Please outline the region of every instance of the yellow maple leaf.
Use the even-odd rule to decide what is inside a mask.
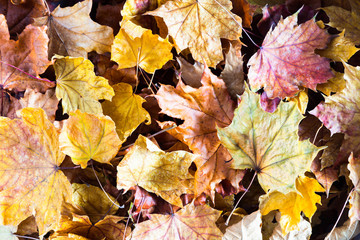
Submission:
[[[58,99],[62,99],[62,105],[65,113],[79,109],[84,112],[97,114],[102,112],[101,104],[97,101],[100,99],[104,99],[111,100],[114,95],[114,91],[108,83],[108,80],[102,77],[95,75],[93,64],[88,60],[83,58],[79,58],[56,56],[54,66],[56,77],[57,86],[56,87],[56,95]]]
[[[346,84],[346,82],[344,78],[344,73],[334,72],[334,77],[330,79],[325,83],[317,85],[316,89],[321,92],[328,96],[333,92],[338,92],[345,88]]]
[[[109,116],[98,116],[91,114],[83,113],[78,110],[70,113],[70,118],[66,121],[64,126],[61,131],[59,139],[60,139],[60,147],[61,151],[70,156],[75,164],[80,164],[82,168],[87,168],[87,162],[91,159],[103,163],[109,163],[115,156],[120,148],[122,142],[120,140],[115,130],[115,124]]]
[[[98,187],[91,185],[86,184],[72,183],[73,194],[72,199],[75,204],[83,209],[89,217],[90,220],[93,224],[99,221],[106,215],[111,215],[116,213],[119,208],[112,203],[118,204],[115,198],[103,191]]]
[[[345,37],[344,36],[345,31],[342,31],[339,35],[339,36],[331,40],[332,41],[328,44],[326,49],[320,50],[322,49],[316,50],[316,53],[323,57],[329,58],[335,61],[347,61],[360,49],[355,47],[355,44]]]
[[[2,145],[0,152],[0,180],[1,184],[0,201],[0,223],[6,225],[17,225],[23,220],[35,213],[35,217],[39,228],[40,235],[50,230],[50,226],[55,222],[60,211],[60,203],[65,200],[70,202],[72,193],[70,184],[64,174],[60,171],[59,167],[65,156],[59,149],[58,133],[53,125],[47,118],[43,110],[38,108],[25,108],[20,111],[22,120],[18,119],[11,120],[3,117],[0,118],[0,141]]]
[[[86,239],[106,239],[113,240],[124,239],[130,232],[130,228],[125,229],[125,223],[119,222],[124,218],[118,216],[110,215],[106,215],[104,218],[93,224],[89,219],[88,215],[80,215],[73,213],[71,217],[66,216],[61,218],[59,226],[55,234],[60,237],[61,236],[68,236],[68,234],[73,234],[79,236],[86,237]]]
[[[181,0],[177,1],[169,1],[162,5],[156,10],[146,13],[155,16],[162,17],[168,28],[169,33],[174,39],[179,52],[188,47],[194,59],[200,62],[206,63],[209,67],[215,67],[217,63],[223,60],[222,50],[220,38],[225,38],[231,40],[237,40],[241,35],[241,18],[230,12],[232,5],[231,1],[223,0]]]
[[[358,1],[352,0],[354,1],[349,1],[351,8],[351,12],[344,9],[340,7],[334,6],[333,6],[322,8],[330,18],[330,23],[329,21],[328,25],[337,29],[342,32],[345,28],[345,37],[351,40],[355,45],[359,45],[360,43],[359,37],[360,35],[360,31],[357,24],[360,20],[360,5]]]
[[[178,151],[167,153],[164,152],[148,139],[140,135],[133,147],[120,163],[117,168],[117,188],[128,190],[136,185],[141,187],[148,191],[159,195],[164,199],[173,205],[182,206],[180,195],[191,191],[187,183],[193,179],[188,170],[191,164],[198,156],[184,151]]]
[[[233,121],[228,127],[222,128],[218,128],[218,135],[222,143],[229,151],[234,159],[232,168],[239,169],[253,168],[256,171],[260,185],[266,192],[270,189],[279,191],[285,193],[295,190],[295,179],[309,169],[312,161],[320,149],[308,141],[310,140],[299,141],[298,132],[298,124],[303,119],[294,102],[281,102],[274,113],[269,113],[262,110],[259,100],[259,95],[251,91],[246,84],[244,95],[241,96],[241,102],[235,111]]]
[[[325,192],[324,188],[318,183],[316,179],[309,178],[304,176],[299,176],[296,180],[296,190],[299,192],[290,192],[286,194],[276,191],[272,191],[265,195],[263,195],[259,198],[260,203],[259,207],[262,215],[267,215],[270,211],[278,209],[281,213],[280,224],[284,236],[291,231],[298,229],[298,225],[301,220],[301,211],[311,220],[312,216],[313,216],[317,209],[316,204],[321,204],[321,197],[314,192]]]
[[[113,31],[111,27],[101,25],[91,20],[89,15],[92,7],[92,0],[85,0],[78,3],[71,7],[62,8],[58,7],[47,16],[35,18],[35,25],[48,25],[48,34],[50,39],[49,50],[49,58],[56,54],[67,56],[80,57],[87,58],[87,53],[93,51],[100,53],[110,52],[111,45],[113,41]]]
[[[172,45],[167,39],[163,39],[157,35],[152,34],[151,30],[145,30],[140,38],[131,38],[125,30],[122,27],[119,32],[116,36],[113,43],[111,50],[111,59],[119,64],[119,69],[133,67],[137,65],[149,73],[153,73],[156,69],[160,69],[167,61],[171,60],[173,56],[171,52]]]
[[[123,143],[129,135],[139,126],[139,124],[145,121],[146,124],[151,124],[151,119],[150,114],[142,107],[142,103],[146,101],[141,97],[133,93],[131,85],[124,83],[119,83],[113,86],[114,92],[115,90],[115,95],[111,101],[106,101],[102,103],[104,114],[110,116],[114,121],[116,125],[116,130],[119,137]]]

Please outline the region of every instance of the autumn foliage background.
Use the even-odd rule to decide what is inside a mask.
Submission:
[[[334,0],[325,1],[289,0],[158,0],[75,0],[67,1],[47,0],[0,0],[0,112],[0,239],[275,239],[352,239],[359,234],[360,206],[360,55],[356,46],[360,45],[360,1]]]

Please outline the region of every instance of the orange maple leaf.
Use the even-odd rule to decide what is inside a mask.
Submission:
[[[48,80],[38,78],[38,75],[44,72],[50,63],[48,60],[47,49],[47,45],[49,40],[46,34],[46,27],[35,27],[29,24],[22,33],[18,37],[18,41],[10,40],[10,37],[7,24],[4,15],[0,15],[0,56],[1,60],[0,65],[0,84],[3,89],[23,91],[27,88],[34,88],[44,92],[48,88],[56,86],[55,84]]]
[[[238,186],[238,182],[236,178],[235,170],[230,169],[231,157],[226,148],[222,146],[217,134],[216,126],[224,127],[228,126],[231,122],[236,103],[232,101],[222,80],[213,75],[209,69],[206,67],[201,80],[203,86],[197,89],[186,85],[180,80],[176,88],[164,85],[160,88],[156,96],[163,113],[173,117],[183,119],[184,123],[178,127],[168,132],[188,145],[195,154],[199,154],[202,158],[196,162],[198,169],[196,177],[197,192],[196,195],[200,195],[203,192],[213,196],[215,186],[222,180],[227,178],[232,182],[234,187]],[[173,125],[173,122],[165,122],[162,126]]]

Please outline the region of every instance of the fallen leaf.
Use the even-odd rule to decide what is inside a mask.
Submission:
[[[38,228],[37,226],[35,217],[33,215],[23,220],[18,226],[18,230],[17,228],[16,234],[22,236],[29,236],[33,235],[38,236]]]
[[[79,58],[56,56],[56,60],[54,64],[57,85],[56,88],[56,94],[57,98],[62,100],[63,112],[68,113],[78,109],[84,112],[96,114],[102,113],[101,105],[97,100],[102,99],[111,100],[114,95],[114,91],[106,79],[95,75],[93,64],[88,60],[83,58]]]
[[[150,114],[142,107],[142,103],[146,101],[138,95],[134,94],[131,85],[124,83],[119,83],[113,86],[115,95],[110,103],[110,101],[106,101],[102,103],[104,114],[111,117],[115,123],[116,127],[116,131],[121,141],[124,142],[131,134],[141,123],[145,121],[145,124],[151,124],[151,119]]]
[[[114,38],[112,28],[98,24],[91,19],[89,15],[92,7],[92,0],[85,0],[78,3],[71,7],[62,8],[58,7],[47,16],[36,18],[34,20],[34,24],[38,26],[48,25],[48,32],[50,40],[49,47],[49,59],[56,54],[67,56],[87,58],[87,52],[95,51],[100,54],[102,53],[109,52]]]
[[[10,95],[12,94],[10,93],[4,89],[0,89],[0,116],[8,117],[12,119],[17,118],[18,118],[16,111],[20,110],[22,107],[20,103],[19,99],[16,98]]]
[[[140,15],[146,12],[146,11],[150,11],[155,9],[159,6],[164,2],[166,2],[166,0],[128,0],[130,1],[126,1],[123,8],[121,12],[121,15],[124,17],[133,17],[137,15]]]
[[[346,162],[350,152],[354,152],[355,157],[360,154],[360,127],[360,113],[358,110],[358,105],[360,102],[359,94],[358,93],[360,89],[360,67],[353,67],[343,62],[345,69],[344,78],[346,81],[346,87],[341,91],[326,98],[324,103],[319,104],[314,110],[309,112],[317,117],[318,117],[331,132],[333,134],[340,132],[345,134],[344,140],[341,149],[337,156],[337,161]]]
[[[225,38],[231,40],[237,40],[241,35],[241,18],[230,12],[232,5],[230,1],[220,0],[216,1],[208,0],[183,0],[179,1],[168,1],[157,9],[146,13],[147,14],[163,18],[168,28],[169,35],[175,40],[176,47],[179,53],[188,47],[193,57],[197,61],[204,63],[211,67],[215,67],[217,63],[223,60],[221,44],[220,38]]]
[[[72,199],[75,204],[80,207],[85,211],[89,218],[91,222],[95,224],[96,222],[100,221],[107,215],[113,215],[117,212],[118,208],[115,204],[118,204],[115,198],[111,196],[98,187],[91,185],[74,183],[72,184],[73,194]]]
[[[161,239],[181,239],[185,240],[200,239],[206,239],[210,240],[221,239],[222,235],[221,231],[216,226],[215,222],[219,217],[221,212],[214,209],[206,205],[196,206],[192,203],[191,203],[179,211],[169,215],[152,214],[150,220],[141,223],[136,225],[134,231],[132,232],[131,239],[137,240],[138,239],[144,240]]]
[[[360,232],[360,226],[358,221],[356,221],[352,223],[349,223],[352,221],[348,220],[347,220],[344,225],[336,228],[326,236],[325,240],[342,240],[346,239],[347,240],[354,239]]]
[[[204,65],[199,62],[195,61],[193,65],[187,61],[183,58],[178,56],[177,61],[180,64],[179,75],[185,84],[190,86],[194,88],[198,88],[202,86],[201,80],[204,70]]]
[[[157,35],[152,34],[151,30],[147,30],[142,34],[141,38],[136,38],[132,39],[125,30],[121,28],[115,39],[111,49],[111,59],[119,64],[119,69],[132,67],[136,66],[140,67],[149,73],[154,73],[155,70],[160,69],[167,62],[172,59],[173,56],[171,52],[172,45],[167,39],[163,39]]]
[[[198,168],[196,179],[196,195],[200,195],[203,192],[213,197],[215,187],[222,179],[228,179],[238,188],[238,183],[234,178],[236,175],[236,171],[230,168],[231,156],[226,149],[222,145],[216,133],[216,126],[224,127],[229,125],[233,116],[233,112],[235,108],[235,103],[231,99],[222,80],[213,75],[209,69],[205,68],[201,81],[203,86],[197,89],[186,85],[180,80],[176,88],[166,85],[162,85],[156,95],[159,105],[162,110],[161,112],[173,117],[183,119],[184,123],[174,129],[167,131],[172,135],[186,144],[195,154],[199,154],[202,158],[195,162]],[[161,128],[166,128],[174,125],[174,122],[164,122]]]
[[[39,78],[39,74],[43,73],[47,68],[50,63],[47,57],[47,44],[49,40],[46,34],[46,27],[35,27],[29,24],[22,33],[18,37],[18,41],[9,40],[10,35],[9,34],[6,21],[4,15],[0,15],[0,55],[1,59],[0,70],[0,84],[3,89],[23,91],[27,88],[32,88],[43,92],[48,88],[56,86],[54,83],[46,79]]]
[[[46,8],[43,0],[28,0],[24,1],[20,4],[12,4],[13,0],[0,0],[0,14],[3,14],[7,20],[9,31],[12,38],[16,38],[18,34],[19,34],[24,30],[27,25],[31,24],[34,18],[42,16],[46,12]]]
[[[39,229],[39,234],[42,235],[52,228],[49,227],[55,223],[60,211],[60,203],[64,200],[70,201],[72,193],[70,184],[65,176],[60,170],[60,166],[65,156],[60,152],[59,147],[58,134],[55,128],[47,118],[43,110],[34,108],[25,108],[20,111],[22,120],[17,119],[11,120],[7,118],[0,118],[0,139],[2,146],[0,153],[0,180],[3,184],[1,187],[0,197],[1,213],[1,223],[7,225],[17,225],[26,218],[36,212],[35,216]]]
[[[241,17],[243,27],[247,28],[251,28],[251,25],[253,18],[254,11],[249,3],[245,0],[231,0],[233,7],[232,12]]]
[[[263,239],[261,231],[262,222],[260,210],[256,211],[251,214],[247,215],[239,222],[230,226],[230,227],[226,228],[226,231],[222,239],[225,240],[261,240]]]
[[[94,240],[101,240],[106,239],[113,240],[124,239],[130,232],[130,228],[125,229],[125,223],[117,223],[121,220],[123,220],[123,217],[116,216],[112,215],[106,215],[104,218],[93,224],[86,215],[78,215],[73,212],[72,218],[64,217],[59,221],[61,221],[58,228],[56,230],[56,234],[61,235],[67,236],[69,233],[74,234]]]
[[[344,35],[345,31],[342,31],[339,35],[339,36],[331,40],[326,49],[322,50],[317,50],[316,53],[323,57],[329,58],[335,61],[340,61],[338,62],[344,61],[348,61],[359,49],[360,48],[356,48],[354,43],[349,40],[349,39],[344,37]]]
[[[122,2],[123,3],[109,4],[104,4],[100,3],[97,7],[96,16],[96,22],[102,25],[110,26],[113,30],[114,34],[118,34],[120,27],[119,23],[121,20],[123,15],[120,15],[119,13],[125,4]]]
[[[225,56],[225,67],[223,71],[221,73],[220,77],[225,83],[228,91],[233,100],[236,100],[238,96],[242,95],[244,91],[244,78],[243,65],[243,61],[241,53],[241,48],[231,43],[230,46],[229,51]]]
[[[326,83],[321,84],[317,85],[317,90],[320,91],[326,95],[329,96],[333,93],[339,92],[346,87],[346,83],[344,79],[344,75],[343,73],[335,72],[335,76],[327,81]]]
[[[250,91],[247,86],[241,98],[241,103],[235,111],[235,115],[231,125],[225,128],[218,128],[218,135],[222,143],[229,151],[234,159],[232,167],[236,169],[244,169],[251,168],[255,170],[260,184],[265,191],[276,190],[285,194],[288,192],[295,190],[295,179],[309,169],[312,160],[320,149],[313,145],[308,140],[299,142],[297,133],[299,122],[303,119],[294,102],[281,102],[274,113],[269,113],[262,110],[259,101],[259,95]],[[292,150],[290,153],[288,149]]]
[[[318,27],[314,20],[310,20],[300,25],[297,25],[298,12],[288,17],[285,20],[281,19],[278,24],[273,30],[268,32],[260,49],[256,54],[252,56],[248,63],[249,69],[248,77],[250,85],[253,91],[257,91],[263,87],[269,98],[280,97],[278,98],[293,97],[299,92],[299,86],[307,87],[315,91],[317,84],[324,83],[333,76],[328,60],[315,54],[313,50],[325,48],[330,36],[326,31]]]
[[[299,110],[303,115],[304,113],[305,115],[309,100],[308,94],[308,90],[306,89],[303,90],[298,92],[297,96],[291,98],[287,98],[287,100],[292,102],[296,103],[297,106]]]
[[[80,165],[83,169],[87,167],[87,162],[92,159],[99,162],[110,164],[110,161],[115,157],[119,150],[122,143],[117,135],[115,128],[115,124],[109,116],[100,116],[84,113],[78,110],[69,113],[70,117],[65,123],[61,131],[59,138],[61,151],[71,157],[74,164]]]
[[[276,110],[281,100],[280,98],[276,98],[272,99],[268,98],[268,97],[265,91],[262,94],[261,92],[260,101],[260,105],[263,110],[267,112],[272,113]]]
[[[191,164],[198,156],[184,151],[177,151],[169,153],[164,152],[148,139],[140,135],[136,141],[134,147],[126,154],[124,158],[117,167],[117,188],[127,191],[134,186],[139,186],[150,192],[157,194],[170,203],[177,206],[182,206],[180,195],[192,190],[188,186],[187,182],[191,182],[193,178],[190,174],[188,170]]]
[[[360,158],[355,158],[352,153],[349,158],[349,164],[347,165],[348,169],[350,172],[349,178],[350,178],[354,186],[354,189],[350,195],[349,204],[350,202],[350,207],[348,215],[349,215],[350,221],[350,225],[357,221],[360,221]]]
[[[321,162],[319,158],[316,158],[312,163],[311,168],[311,172],[313,172],[316,178],[321,185],[325,188],[327,196],[328,198],[330,191],[331,187],[336,180],[337,182],[339,175],[339,170],[334,168],[332,165],[332,167],[328,167],[321,170]]]
[[[340,7],[333,6],[322,8],[330,18],[328,25],[342,31],[345,29],[345,37],[351,40],[355,46],[360,44],[359,35],[360,37],[360,29],[356,23],[360,21],[360,6],[357,1],[349,1],[351,7],[351,11],[348,11]]]
[[[312,232],[311,224],[302,217],[298,225],[299,226],[299,230],[294,230],[288,233],[284,236],[282,232],[281,225],[279,224],[276,226],[274,230],[272,235],[270,236],[269,240],[306,240],[310,239]]]
[[[327,148],[324,149],[322,154],[320,158],[321,162],[321,169],[319,170],[322,170],[327,167],[333,166],[335,163],[337,158],[337,154],[339,151],[343,141],[344,137],[344,135],[340,133],[335,133],[337,134],[332,135],[329,140],[325,145]]]
[[[31,89],[27,89],[25,92],[24,97],[20,99],[20,103],[22,108],[28,107],[37,108],[42,108],[45,112],[48,118],[51,122],[55,122],[55,113],[57,109],[58,105],[58,100],[55,94],[55,93],[54,89],[50,89],[45,92],[45,94],[40,93],[35,91]]]
[[[323,192],[324,190],[322,186],[314,179],[302,176],[299,176],[296,181],[296,190],[299,192],[290,192],[286,194],[281,193],[277,191],[272,191],[266,194],[261,196],[259,200],[260,204],[259,207],[262,215],[267,215],[270,211],[278,209],[281,213],[280,221],[279,222],[284,236],[290,232],[295,230],[299,230],[299,224],[301,220],[301,212],[302,212],[311,220],[312,216],[313,216],[317,209],[316,204],[321,204],[321,197],[314,192]]]

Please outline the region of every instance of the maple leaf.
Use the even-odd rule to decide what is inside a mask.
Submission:
[[[8,39],[10,38],[6,22],[4,15],[0,15],[0,55],[1,59],[0,70],[0,84],[1,88],[10,90],[15,89],[18,91],[23,91],[27,88],[32,88],[37,89],[40,91],[44,91],[50,87],[55,87],[54,83],[48,80],[38,78],[38,75],[44,72],[50,63],[47,57],[47,44],[49,39],[46,34],[46,27],[35,27],[29,24],[22,33],[18,37],[18,41],[10,40]]]
[[[105,78],[96,76],[93,69],[94,67],[92,63],[88,60],[83,58],[79,58],[56,56],[56,60],[54,66],[56,77],[56,94],[57,98],[62,100],[63,111],[66,113],[79,109],[84,112],[97,114],[102,113],[101,104],[97,101],[100,99],[104,99],[111,100],[114,95],[114,91]]]
[[[345,88],[346,84],[346,83],[344,79],[344,75],[343,73],[335,72],[335,76],[327,81],[326,83],[321,84],[317,85],[317,90],[322,92],[323,93],[328,96],[331,95],[332,92],[338,92]]]
[[[58,105],[58,100],[55,94],[55,90],[54,89],[50,89],[45,92],[45,94],[40,93],[35,91],[31,89],[27,89],[24,94],[24,97],[20,99],[20,103],[22,108],[28,107],[37,108],[42,108],[45,112],[49,120],[52,122],[55,120],[55,113],[57,109]]]
[[[309,112],[317,117],[318,117],[331,132],[331,134],[341,132],[345,134],[344,140],[337,157],[337,161],[346,161],[351,151],[356,156],[360,154],[360,127],[360,114],[358,110],[358,107],[360,100],[358,93],[360,89],[360,67],[353,67],[343,62],[345,69],[344,78],[346,81],[346,87],[339,92],[326,98],[324,103],[319,104],[314,110]]]
[[[122,217],[111,215],[106,215],[104,218],[93,224],[86,215],[80,215],[73,213],[71,218],[63,216],[60,221],[58,228],[57,227],[56,232],[59,236],[64,235],[66,236],[70,233],[90,239],[95,240],[100,240],[104,239],[115,240],[122,239],[128,235],[130,231],[130,228],[125,229],[125,224],[118,221],[123,219]]]
[[[360,221],[360,158],[355,158],[352,153],[349,158],[349,163],[347,167],[350,172],[350,173],[349,177],[354,185],[354,190],[351,192],[349,201],[350,205],[349,215],[350,221],[350,225],[357,221]]]
[[[119,69],[133,67],[138,65],[148,73],[153,73],[156,69],[160,69],[167,61],[171,60],[173,56],[171,52],[172,45],[167,39],[163,39],[156,35],[152,34],[151,30],[147,30],[142,34],[141,39],[137,37],[133,39],[129,37],[128,33],[122,27],[117,35],[114,40],[114,43],[111,48],[111,59],[119,64]]]
[[[58,133],[42,109],[29,108],[25,108],[20,111],[22,120],[17,119],[11,120],[7,118],[0,118],[0,140],[2,144],[0,151],[0,182],[2,182],[0,197],[1,214],[0,219],[2,224],[18,225],[23,220],[35,212],[36,221],[38,225],[40,235],[46,232],[53,223],[56,222],[57,215],[60,211],[59,203],[64,200],[70,201],[72,193],[70,184],[64,174],[60,171],[59,166],[62,162],[65,156],[59,149]]]
[[[34,24],[38,26],[47,25],[48,27],[48,33],[50,38],[49,49],[49,55],[50,59],[54,54],[77,57],[87,57],[87,53],[91,51],[95,51],[100,54],[102,53],[109,52],[114,38],[112,28],[100,25],[92,20],[89,15],[92,7],[92,0],[85,0],[78,3],[71,7],[63,8],[58,7],[47,16],[36,18]]]
[[[228,178],[236,188],[238,182],[234,184],[236,173],[230,167],[231,157],[227,150],[223,147],[216,133],[216,126],[224,127],[230,124],[233,116],[233,112],[235,108],[235,102],[232,101],[222,80],[213,75],[209,69],[205,68],[201,81],[203,86],[197,89],[185,85],[180,80],[176,88],[170,86],[162,85],[156,95],[162,113],[184,120],[184,123],[168,132],[189,146],[189,147],[195,154],[199,154],[202,158],[195,162],[198,168],[197,175],[197,195],[199,195],[204,191],[209,195],[213,196],[213,191],[216,185],[222,180]],[[175,123],[165,122],[162,127],[167,127]]]
[[[311,220],[312,216],[313,216],[317,209],[316,204],[321,204],[321,197],[314,192],[323,192],[324,190],[322,186],[317,182],[317,180],[302,176],[299,176],[296,181],[296,190],[299,192],[290,192],[286,194],[281,193],[277,191],[272,191],[265,195],[263,195],[259,198],[260,203],[259,207],[262,215],[267,215],[270,211],[278,209],[281,212],[280,225],[284,235],[288,234],[291,231],[299,229],[298,225],[301,219],[301,211]]]
[[[233,240],[237,239],[241,240],[250,239],[263,239],[261,232],[262,220],[260,211],[258,210],[246,216],[240,221],[239,222],[234,224],[227,228],[226,227],[225,233],[223,237],[223,240]]]
[[[349,39],[344,37],[344,35],[345,31],[342,31],[339,35],[339,36],[331,40],[326,49],[321,50],[317,50],[316,53],[323,57],[329,58],[335,61],[348,61],[359,49],[360,48],[356,48],[354,43],[349,40]]]
[[[72,199],[75,204],[83,209],[89,217],[90,220],[93,224],[103,219],[104,215],[112,215],[116,213],[119,208],[112,203],[116,204],[116,200],[101,189],[92,185],[74,183],[72,184],[73,194]]]
[[[136,141],[134,146],[119,164],[117,168],[117,189],[123,189],[126,191],[135,186],[139,186],[150,192],[152,192],[160,196],[165,200],[174,205],[182,206],[180,195],[192,190],[188,188],[193,178],[190,174],[188,170],[191,164],[197,157],[196,155],[183,151],[177,151],[169,153],[164,152],[148,139],[140,135]]]
[[[87,162],[92,159],[102,163],[109,163],[115,156],[119,150],[122,142],[120,140],[115,130],[115,123],[107,116],[98,116],[91,114],[83,113],[79,110],[70,113],[70,118],[66,121],[59,137],[61,151],[71,157],[74,164],[78,164],[83,168],[87,168]]]
[[[131,238],[135,240],[140,239],[144,240],[151,239],[182,239],[186,240],[197,239],[207,239],[209,240],[220,239],[223,235],[214,222],[219,218],[221,212],[214,209],[206,205],[196,206],[192,203],[175,213],[170,215],[151,214],[149,220],[136,225],[135,229],[132,233]]]
[[[138,95],[134,94],[131,85],[124,83],[117,83],[119,84],[113,85],[115,95],[110,103],[110,101],[106,101],[102,103],[104,113],[112,118],[116,125],[116,130],[121,142],[124,142],[139,125],[140,124],[145,121],[146,124],[151,124],[151,119],[150,114],[142,107],[142,103],[146,101]]]
[[[275,29],[268,32],[260,49],[256,54],[252,56],[248,63],[249,68],[248,79],[253,91],[256,91],[263,87],[269,98],[273,98],[277,97],[282,98],[295,96],[299,91],[300,86],[306,87],[316,91],[316,84],[324,83],[333,76],[328,60],[315,54],[313,50],[325,48],[330,36],[326,31],[318,27],[314,20],[310,20],[298,26],[297,21],[298,12],[288,17],[285,20],[281,19]]]
[[[225,38],[231,40],[237,40],[241,35],[241,18],[230,12],[232,5],[230,1],[224,0],[182,0],[178,1],[168,1],[157,9],[145,14],[162,17],[168,28],[169,34],[175,40],[176,46],[179,52],[188,47],[194,59],[211,67],[215,67],[217,63],[223,60],[221,44],[220,38]]]
[[[328,25],[342,31],[345,29],[345,37],[349,39],[356,45],[360,45],[359,35],[360,37],[360,29],[356,23],[360,21],[360,5],[358,1],[354,0],[349,2],[351,6],[351,12],[344,9],[340,7],[333,6],[322,8],[330,18]]]
[[[44,1],[40,0],[30,0],[22,1],[21,4],[13,4],[13,0],[0,0],[0,14],[4,14],[8,24],[10,35],[13,37],[15,37],[22,32],[27,25],[31,24],[34,18],[38,17],[43,16],[46,10],[44,3]]]
[[[234,159],[232,167],[236,169],[242,169],[251,168],[255,170],[258,176],[259,183],[266,192],[270,189],[279,191],[285,194],[290,191],[295,190],[295,179],[309,169],[312,160],[320,149],[313,145],[308,140],[299,142],[297,132],[299,123],[303,117],[298,110],[294,102],[281,102],[274,113],[269,113],[262,110],[259,101],[259,95],[250,91],[248,87],[245,87],[245,91],[241,98],[241,102],[239,106],[235,111],[235,115],[231,125],[225,128],[218,128],[218,135],[222,143],[229,151]]]

